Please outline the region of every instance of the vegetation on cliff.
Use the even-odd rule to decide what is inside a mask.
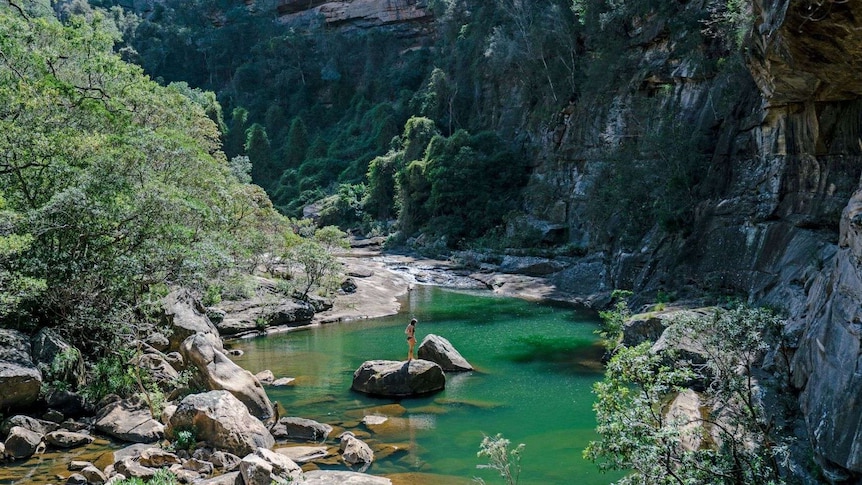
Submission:
[[[761,368],[766,354],[780,338],[781,319],[766,310],[740,306],[728,309],[716,308],[704,313],[686,312],[674,317],[658,343],[647,341],[629,347],[621,343],[624,323],[630,315],[624,304],[604,314],[606,343],[613,355],[608,363],[605,378],[594,386],[599,439],[591,443],[583,455],[605,470],[632,470],[631,474],[618,483],[682,484],[687,483],[743,484],[754,483],[784,483],[780,464],[787,455],[790,431],[782,427],[787,421],[787,411],[774,403],[772,409],[764,409],[765,397],[776,384]]]

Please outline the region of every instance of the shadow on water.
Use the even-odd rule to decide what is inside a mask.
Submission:
[[[604,348],[592,338],[564,337],[554,337],[538,334],[516,337],[507,349],[506,358],[515,363],[532,363],[536,362],[553,364],[552,369],[562,372],[585,373],[596,373],[600,375],[603,371],[602,358],[605,352]]]

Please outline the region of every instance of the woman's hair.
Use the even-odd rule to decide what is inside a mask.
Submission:
[[[414,326],[417,322],[417,319],[413,318],[412,320],[411,318],[410,324],[414,324]]]

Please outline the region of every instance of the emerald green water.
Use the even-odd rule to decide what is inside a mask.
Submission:
[[[390,442],[410,450],[377,459],[367,472],[376,475],[427,473],[438,476],[423,483],[441,483],[440,475],[459,477],[467,484],[472,477],[483,477],[488,484],[503,483],[493,471],[475,468],[484,461],[476,456],[482,436],[501,433],[515,444],[524,443],[520,484],[605,484],[619,477],[599,473],[593,464],[582,459],[581,452],[595,435],[591,385],[601,377],[600,359],[602,351],[593,332],[598,327],[595,316],[563,308],[477,293],[456,292],[421,286],[411,292],[401,315],[364,321],[328,325],[295,332],[235,342],[232,346],[246,352],[236,363],[254,372],[270,368],[277,377],[296,377],[295,387],[268,388],[269,398],[281,402],[288,415],[313,419],[355,432],[372,446]],[[353,373],[363,361],[376,359],[405,360],[407,348],[403,330],[410,317],[418,318],[417,342],[430,332],[445,337],[478,370],[464,374],[447,374],[446,390],[429,397],[400,400],[372,398],[350,391]],[[382,429],[371,431],[358,421],[366,414],[392,415],[393,419]],[[369,408],[397,403],[402,405],[374,411]]]

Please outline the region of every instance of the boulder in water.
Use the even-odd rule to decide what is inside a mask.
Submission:
[[[436,363],[446,372],[451,372],[472,371],[473,367],[452,345],[446,338],[432,334],[428,334],[423,340],[419,346],[417,356],[421,359],[427,360]]]
[[[283,417],[271,428],[271,432],[275,438],[308,441],[324,441],[332,431],[332,426],[308,419],[295,417]]]
[[[380,360],[366,361],[354,373],[352,389],[356,391],[378,396],[393,397],[408,397],[428,394],[442,390],[445,386],[445,378],[442,368],[436,363],[422,359],[402,362],[396,361]]]

